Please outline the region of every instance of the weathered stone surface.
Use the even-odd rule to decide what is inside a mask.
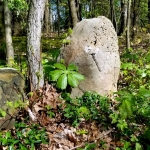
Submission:
[[[15,102],[17,100],[23,100],[23,92],[25,85],[23,76],[16,70],[12,68],[0,68],[0,108],[1,108],[8,111],[8,113],[12,115],[12,111],[6,106],[6,102],[8,101]],[[14,126],[14,119],[12,119],[10,115],[8,115],[4,118],[0,118],[0,129],[5,128],[10,128]]]
[[[85,19],[77,24],[73,30],[73,31],[72,35],[67,39],[70,39],[70,44],[65,46],[62,48],[61,57],[65,60],[66,64],[73,63],[77,65],[79,69],[79,72],[83,74],[85,76],[86,80],[82,81],[79,86],[78,88],[73,88],[71,93],[72,97],[79,96],[80,96],[86,91],[95,91],[102,95],[107,95],[117,90],[117,82],[119,74],[120,66],[120,59],[118,49],[118,42],[117,35],[112,24],[110,20],[103,16],[99,16],[101,17],[90,19]]]

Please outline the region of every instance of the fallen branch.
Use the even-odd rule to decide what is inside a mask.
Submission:
[[[29,118],[30,117],[32,121],[36,121],[38,119],[36,117],[30,109],[29,107],[27,110],[29,114]]]

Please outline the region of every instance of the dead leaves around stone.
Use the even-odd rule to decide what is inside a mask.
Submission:
[[[85,147],[93,149],[98,150],[101,148],[106,150],[107,149],[111,149],[113,150],[115,146],[115,143],[112,136],[113,130],[114,129],[109,128],[105,129],[107,128],[102,127],[102,125],[97,123],[93,121],[87,121],[89,122],[83,121],[81,122],[78,127],[73,127],[69,122],[64,116],[62,112],[64,111],[62,111],[66,106],[65,102],[66,101],[61,98],[61,94],[56,91],[56,89],[47,83],[46,83],[45,87],[38,90],[29,95],[29,107],[30,113],[29,115],[32,121],[32,122],[40,124],[41,126],[45,128],[49,138],[49,144],[45,145],[44,143],[40,146],[42,150],[75,150],[80,149]],[[32,116],[33,115],[35,120],[32,120]]]
[[[47,134],[46,139],[48,138],[48,144],[41,144],[37,146],[39,147],[36,146],[35,150],[101,150],[99,149],[106,150],[115,150],[116,144],[114,134],[115,132],[113,128],[103,125],[103,122],[97,122],[93,120],[88,120],[82,119],[77,127],[72,126],[72,125],[69,121],[69,119],[64,116],[63,111],[67,106],[68,106],[66,101],[61,97],[61,93],[58,93],[56,89],[53,86],[46,83],[44,87],[40,89],[29,94],[29,104],[27,108],[19,114],[18,119],[21,122],[19,123],[24,122],[28,126],[36,124],[38,124],[40,132],[42,128],[44,128],[43,132]],[[14,133],[17,133],[15,129],[12,129],[10,132],[14,131]],[[28,120],[24,119],[24,118],[28,116],[30,116]]]

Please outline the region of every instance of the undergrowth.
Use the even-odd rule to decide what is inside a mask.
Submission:
[[[1,131],[0,136],[0,146],[9,149],[18,149],[22,150],[29,149],[53,149],[66,148],[70,149],[87,150],[100,149],[104,150],[108,149],[121,150],[150,150],[150,73],[150,53],[149,49],[146,50],[138,48],[140,49],[130,49],[129,52],[123,51],[121,55],[121,70],[118,85],[118,92],[115,93],[113,98],[102,96],[94,92],[87,91],[81,97],[71,98],[69,93],[65,90],[68,85],[75,87],[78,85],[78,80],[84,77],[76,72],[77,68],[73,65],[71,72],[68,68],[61,64],[55,64],[56,58],[59,54],[59,51],[52,53],[50,57],[44,58],[43,61],[45,72],[45,77],[47,80],[51,80],[51,85],[47,83],[43,88],[28,94],[29,102],[24,110],[27,114],[27,108],[29,108],[37,120],[33,123],[30,118],[26,123],[21,116],[14,129]],[[67,78],[70,73],[72,78],[76,77],[76,83]],[[6,114],[5,110],[0,110],[1,117],[4,117]],[[17,105],[17,110],[23,109]],[[51,62],[49,61],[51,56],[53,58]],[[60,76],[65,76],[65,80]]]

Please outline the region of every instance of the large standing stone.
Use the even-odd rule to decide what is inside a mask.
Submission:
[[[70,43],[62,48],[62,50],[61,54],[63,59],[65,60],[66,64],[73,63],[77,65],[79,69],[79,72],[83,74],[84,75],[86,79],[80,83],[78,88],[73,88],[71,93],[72,97],[79,96],[80,96],[86,91],[95,91],[100,94],[103,95],[108,95],[117,90],[117,82],[119,74],[120,66],[120,59],[118,49],[118,42],[117,35],[113,26],[110,20],[103,16],[100,17],[91,19],[85,19],[77,24],[73,30],[72,36],[68,37],[70,41]]]
[[[18,100],[23,100],[23,92],[25,84],[24,83],[24,79],[22,75],[17,70],[10,68],[1,68],[0,71],[0,108],[8,111],[8,113],[11,115],[5,115],[7,116],[4,118],[0,118],[0,129],[5,128],[10,128],[14,126],[14,119],[11,118],[11,116],[13,112],[7,107],[6,103],[7,101],[14,102]]]

